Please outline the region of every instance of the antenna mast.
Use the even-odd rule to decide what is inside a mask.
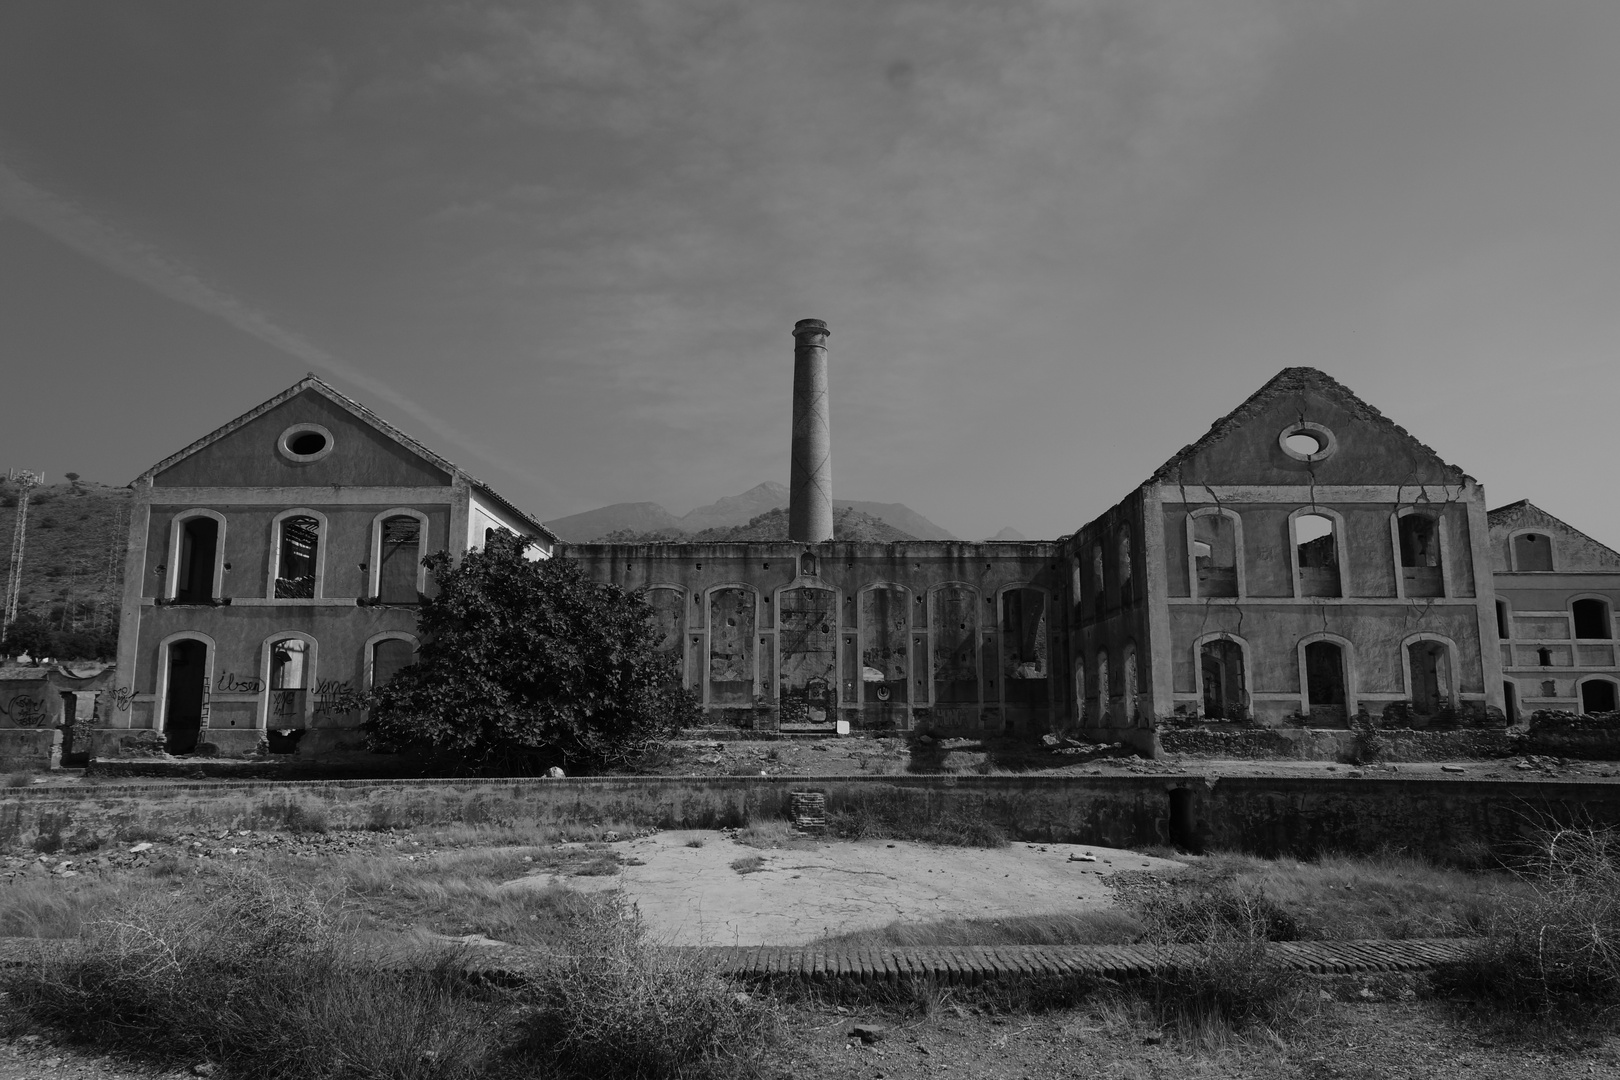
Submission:
[[[0,620],[0,640],[4,639],[11,625],[16,621],[26,534],[27,511],[32,488],[43,483],[43,474],[22,470],[9,470],[8,479],[17,485],[18,491],[4,610]]]

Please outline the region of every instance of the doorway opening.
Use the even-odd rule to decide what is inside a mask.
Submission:
[[[164,717],[165,750],[174,755],[188,754],[194,751],[199,740],[203,710],[207,692],[207,643],[194,639],[183,639],[170,643],[167,660],[168,672]]]

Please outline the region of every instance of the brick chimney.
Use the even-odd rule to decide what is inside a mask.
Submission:
[[[830,467],[830,431],[828,401],[827,341],[830,331],[821,319],[799,320],[794,327],[795,349],[791,470],[790,477],[789,541],[815,544],[833,539],[833,514]]]

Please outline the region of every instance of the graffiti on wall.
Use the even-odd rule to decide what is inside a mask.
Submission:
[[[24,694],[19,694],[0,704],[0,714],[8,718],[12,724],[18,727],[27,727],[44,726],[46,721],[46,704],[45,699]]]

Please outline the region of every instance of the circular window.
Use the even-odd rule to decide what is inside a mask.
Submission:
[[[302,463],[318,460],[331,452],[333,445],[332,435],[328,429],[316,424],[300,424],[287,429],[282,435],[278,444],[282,455],[292,461]]]
[[[1332,432],[1323,425],[1310,422],[1299,422],[1285,428],[1279,435],[1279,444],[1284,453],[1295,460],[1307,462],[1321,461],[1331,455],[1336,449],[1336,440]]]

